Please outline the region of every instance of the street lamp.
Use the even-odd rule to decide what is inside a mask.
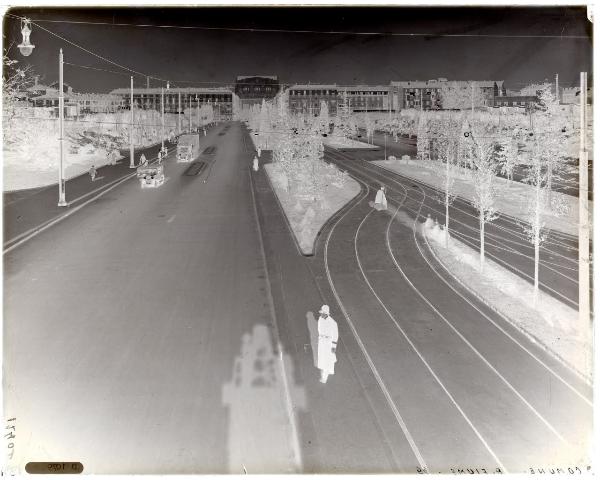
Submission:
[[[165,88],[161,87],[161,151],[164,151],[164,89]],[[170,86],[169,83],[168,81],[166,87],[168,91]]]
[[[19,50],[23,56],[29,56],[32,52],[36,45],[31,44],[29,39],[31,32],[30,24],[30,20],[24,17],[21,21],[21,31],[23,39],[21,44],[18,45]]]

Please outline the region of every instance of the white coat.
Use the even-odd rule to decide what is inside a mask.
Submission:
[[[387,200],[384,191],[380,189],[377,192],[375,200],[375,204],[374,207],[378,210],[387,210]]]
[[[327,374],[334,374],[334,365],[337,360],[336,354],[333,352],[334,344],[337,344],[338,338],[338,328],[337,324],[333,318],[329,316],[325,317],[327,318],[319,317],[318,322],[318,344],[317,367]]]

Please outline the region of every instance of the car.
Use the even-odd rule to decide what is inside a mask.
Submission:
[[[164,169],[163,165],[145,165],[137,168],[137,178],[139,179],[141,188],[152,188],[161,186],[165,182]]]

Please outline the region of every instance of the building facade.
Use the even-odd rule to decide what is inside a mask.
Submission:
[[[232,119],[233,107],[233,93],[231,89],[225,88],[143,88],[133,88],[133,102],[135,107],[139,109],[161,111],[161,100],[164,95],[164,113],[183,113],[186,109],[199,107],[206,104],[213,106],[215,113],[215,119],[222,120]],[[120,97],[123,101],[123,108],[130,110],[131,94],[131,89],[125,88],[119,88],[110,93]]]
[[[494,98],[494,107],[519,107],[524,108],[539,103],[538,97],[534,95],[513,95],[509,96],[507,95],[505,96],[498,96]]]
[[[240,101],[240,108],[249,107],[255,104],[261,104],[263,100],[270,101],[280,92],[281,86],[277,76],[242,76],[237,76],[234,91]]]
[[[392,106],[392,110],[397,111],[404,109],[413,109],[434,110],[443,108],[441,96],[442,89],[452,86],[456,86],[463,89],[471,88],[472,82],[479,89],[484,100],[484,106],[493,106],[495,102],[495,97],[506,95],[506,90],[504,86],[504,81],[477,81],[473,82],[463,81],[449,81],[443,77],[438,79],[423,81],[392,81],[390,85],[390,93]]]
[[[357,85],[345,87],[342,95],[346,95],[350,110],[354,112],[385,112],[389,110],[390,106],[389,97],[390,85]]]
[[[339,89],[336,85],[326,84],[297,84],[292,86],[287,90],[288,96],[288,108],[292,114],[303,113],[303,114],[318,115],[320,112],[321,102],[323,101],[327,103],[330,114],[336,115],[341,98]]]

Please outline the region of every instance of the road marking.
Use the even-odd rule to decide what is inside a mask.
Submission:
[[[385,397],[387,402],[407,440],[421,468],[427,471],[427,465],[406,425],[381,377],[359,335],[334,286],[328,264],[328,252],[329,242],[333,232],[341,220],[361,202],[359,201],[351,208],[346,211],[334,224],[329,233],[325,243],[324,256],[326,273],[330,286],[338,304],[352,332],[354,337],[362,352],[377,382]],[[367,190],[361,201],[368,196],[370,189],[367,185]]]
[[[68,211],[65,213],[54,218],[38,227],[36,227],[27,232],[27,235],[9,247],[3,250],[3,255],[9,252],[38,235],[52,226],[70,216],[115,188],[126,181],[134,177],[137,174],[133,173],[123,178],[118,182],[108,188],[102,190],[99,194],[73,209]]]
[[[273,320],[274,332],[276,336],[277,346],[279,353],[279,362],[282,374],[286,407],[292,430],[292,448],[296,470],[301,473],[302,463],[301,452],[299,442],[299,437],[293,404],[289,386],[288,376],[283,355],[283,347],[281,343],[274,303],[272,295],[272,291],[262,234],[262,230],[259,219],[258,212],[254,190],[254,184],[251,171],[249,168],[248,173],[254,213],[257,227],[257,233],[259,241],[262,261],[265,273],[266,290],[271,316]]]

